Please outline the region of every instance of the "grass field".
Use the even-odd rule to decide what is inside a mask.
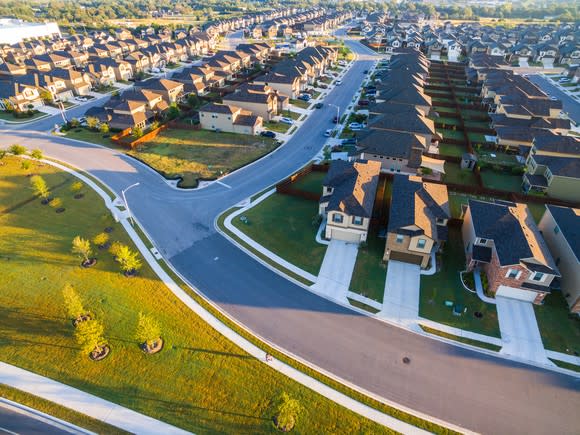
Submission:
[[[451,326],[496,337],[500,337],[499,327],[495,305],[485,303],[475,294],[464,289],[460,281],[459,272],[465,269],[465,258],[460,228],[449,227],[449,238],[443,249],[441,270],[433,275],[421,275],[420,300],[419,314],[422,317]],[[459,316],[454,315],[451,307],[444,306],[447,300],[467,308],[467,312]],[[480,320],[473,315],[476,311],[482,312],[483,316]]]
[[[247,224],[238,219],[231,221],[234,225],[255,241],[284,259],[310,273],[318,275],[327,246],[316,243],[315,237],[319,226],[312,222],[318,214],[318,202],[276,193],[244,213],[248,220]]]
[[[522,189],[522,175],[514,175],[510,173],[498,172],[486,169],[481,171],[481,175],[484,186],[488,188],[513,192],[521,193]]]
[[[297,179],[297,180],[293,182],[292,187],[299,190],[302,190],[322,195],[322,183],[326,175],[326,172],[321,172],[313,171],[306,175]]]
[[[120,225],[115,223],[95,193],[85,188],[83,199],[73,200],[69,187],[74,177],[34,163],[31,172],[43,175],[50,187],[64,183],[53,195],[62,197],[66,211],[60,214],[36,200],[22,202],[32,198],[27,177],[16,158],[6,157],[0,169],[0,223],[4,231],[0,242],[0,359],[197,433],[273,433],[271,401],[282,390],[299,399],[305,410],[296,429],[304,433],[386,432],[384,428],[363,419],[288,379],[247,354],[218,334],[182,304],[156,277],[148,266],[143,267],[136,278],[124,278],[108,253],[96,251],[99,262],[92,269],[81,269],[78,258],[69,252],[74,235],[92,237],[107,227],[113,227],[111,238],[133,246]],[[103,362],[94,363],[81,353],[73,336],[73,327],[64,310],[61,291],[67,282],[77,289],[85,305],[105,325],[105,335],[113,351]],[[134,335],[138,312],[150,313],[159,322],[165,343],[163,351],[154,356],[147,356],[140,351]]]
[[[439,152],[441,155],[456,156],[460,157],[467,151],[466,147],[459,145],[443,143],[439,143]]]
[[[440,129],[439,128],[438,133],[442,134],[443,140],[447,139],[464,140],[465,138],[463,132],[464,131],[452,130],[444,129]]]
[[[445,338],[463,343],[482,348],[498,352],[502,347],[489,343],[480,341],[458,336],[441,331],[424,325],[420,325],[421,329],[428,333]]]
[[[303,109],[308,109],[308,108],[311,104],[312,100],[307,102],[303,100],[295,99],[290,99],[290,104]]]
[[[31,117],[27,117],[19,118],[15,117],[13,113],[0,110],[0,120],[3,120],[11,122],[24,123],[29,122],[38,118],[45,116],[47,116],[47,114],[42,112],[36,111],[34,113]]]
[[[357,257],[349,288],[353,292],[382,303],[384,296],[384,289],[386,278],[386,264],[383,264],[382,260],[385,248],[385,239],[378,238],[377,233],[372,231],[368,234],[366,246],[359,248]]]
[[[281,133],[283,134],[288,132],[288,131],[292,126],[292,125],[279,122],[272,121],[268,121],[263,124],[264,128],[273,131],[277,133]]]
[[[461,170],[459,163],[445,162],[444,168],[446,173],[443,176],[443,180],[447,183],[456,184],[471,185],[476,186],[478,183],[475,175],[472,171],[468,170]]]
[[[576,315],[570,314],[568,306],[564,297],[560,291],[554,291],[546,297],[542,306],[534,305],[535,312],[543,343],[546,349],[552,350],[569,354],[580,354],[580,318]]]

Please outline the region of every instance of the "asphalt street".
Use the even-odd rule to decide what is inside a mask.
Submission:
[[[0,406],[0,435],[4,434],[15,435],[41,435],[69,435],[74,432],[62,429],[46,422],[41,421],[37,419],[19,412],[15,412]]]
[[[359,314],[330,302],[286,280],[245,254],[215,231],[214,221],[220,212],[281,179],[311,160],[324,144],[323,132],[331,126],[335,109],[327,104],[323,108],[315,111],[291,140],[267,157],[234,173],[203,189],[180,192],[171,188],[152,170],[119,152],[42,133],[55,121],[45,120],[17,130],[5,130],[0,133],[2,144],[21,143],[31,148],[40,147],[50,156],[84,169],[105,182],[116,192],[135,182],[141,182],[140,186],[128,192],[127,198],[132,211],[154,240],[159,249],[198,289],[231,315],[263,338],[336,375],[373,393],[434,417],[483,433],[516,434],[576,433],[579,421],[580,384],[577,378],[544,370],[464,349],[424,337]],[[370,68],[376,56],[357,42],[348,41],[359,57],[340,85],[330,92],[324,103],[339,104],[343,113],[363,79],[363,71]],[[402,362],[403,356],[411,359],[409,365]]]
[[[563,102],[563,111],[567,113],[570,118],[577,124],[580,124],[580,102],[558,88],[552,81],[552,80],[541,75],[535,74],[528,77],[530,81],[531,81],[537,85],[545,92],[552,96],[554,96]]]

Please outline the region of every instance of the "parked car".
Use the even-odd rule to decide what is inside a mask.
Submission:
[[[364,100],[359,100],[358,104],[361,106],[368,106],[369,104],[369,100],[368,100],[362,99]]]
[[[281,117],[279,122],[286,124],[292,125],[294,122],[291,118],[285,117]]]
[[[342,80],[337,80],[336,83],[337,86],[342,84]]]
[[[324,104],[320,102],[318,103],[314,106],[317,109],[321,109],[324,105]]]
[[[325,137],[330,137],[332,135],[333,131],[333,129],[327,129],[324,134]]]
[[[370,72],[368,70],[364,70],[363,73],[363,74],[367,74]]]
[[[558,99],[557,97],[553,96],[552,97],[551,95],[550,100],[555,101],[559,100]]]
[[[571,79],[569,78],[567,78],[563,77],[565,78],[561,78],[557,81],[559,81],[559,83],[567,83],[571,81]]]
[[[160,71],[160,69],[158,68],[151,68],[151,72],[155,73],[159,73]]]
[[[328,87],[329,86],[323,83],[319,83],[318,86],[319,88],[323,89],[327,89]]]
[[[306,102],[310,100],[311,98],[311,96],[307,94],[303,94],[298,97],[299,100],[307,101]]]
[[[339,122],[339,118],[336,116],[334,116],[333,119],[333,123],[337,124]]]
[[[356,138],[346,138],[348,139],[343,139],[341,143],[343,145],[356,145],[357,141]]]
[[[260,134],[261,136],[271,138],[275,138],[276,136],[276,134],[274,132],[270,131],[264,131],[260,132]]]
[[[352,122],[348,125],[349,129],[350,129],[354,131],[359,130],[361,130],[364,126],[363,124],[355,122]]]

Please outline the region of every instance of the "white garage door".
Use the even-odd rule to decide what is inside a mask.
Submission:
[[[495,296],[501,296],[509,298],[521,300],[526,301],[533,302],[537,294],[536,292],[519,289],[506,286],[499,286]]]
[[[353,243],[359,243],[360,241],[360,234],[346,231],[332,228],[331,238],[348,242]]]

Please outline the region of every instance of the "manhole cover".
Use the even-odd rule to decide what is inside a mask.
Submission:
[[[410,359],[409,357],[403,357],[403,359],[402,360],[404,364],[409,364],[411,360]]]

